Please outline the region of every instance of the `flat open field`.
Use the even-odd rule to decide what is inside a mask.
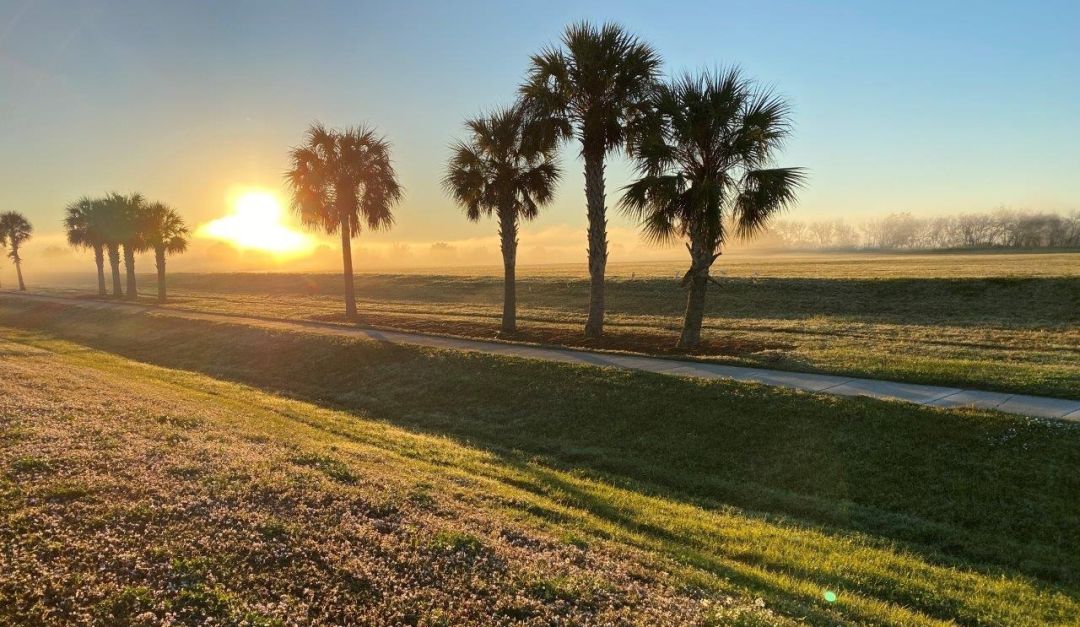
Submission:
[[[719,362],[1080,399],[1080,253],[857,254],[738,256],[722,257],[714,268],[720,285],[711,285],[701,351],[692,357]],[[586,342],[582,334],[589,289],[581,268],[553,266],[521,269],[518,292],[520,341],[673,355],[686,297],[674,278],[683,269],[681,263],[611,265],[608,293],[608,337],[598,342]],[[370,325],[491,339],[498,331],[502,291],[500,276],[489,269],[446,270],[439,274],[359,275],[360,320]],[[179,274],[169,277],[172,302],[166,306],[216,312],[343,322],[340,277],[332,274]],[[154,281],[148,276],[141,287],[147,295],[153,294]],[[85,294],[83,289],[63,292]]]
[[[790,624],[1073,624],[1080,613],[1080,425],[970,410],[948,411],[874,400],[805,395],[756,385],[713,382],[409,347],[335,337],[6,300],[0,306],[0,567],[0,623],[87,622],[156,624],[164,621],[269,624],[304,622],[435,624],[498,623]]]

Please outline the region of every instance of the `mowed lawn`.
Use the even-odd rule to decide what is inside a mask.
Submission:
[[[693,358],[736,364],[1080,399],[1080,253],[1017,253],[942,254],[734,256],[720,259],[714,269],[719,285],[710,285],[703,348]],[[612,265],[607,293],[607,339],[588,342],[582,332],[588,299],[588,282],[579,269],[559,266],[522,269],[519,279],[519,341],[672,355],[680,327],[686,295],[673,278],[683,270],[679,263]],[[368,325],[492,339],[499,328],[502,292],[501,277],[474,269],[447,274],[362,275],[358,277],[361,322]],[[341,277],[331,274],[177,274],[169,278],[173,307],[227,313],[342,322]],[[147,277],[143,289],[153,295],[154,282]]]
[[[0,417],[0,613],[0,622],[134,618],[156,622],[167,614],[249,624],[315,620],[453,624],[472,621],[676,624],[891,623],[1076,624],[1080,603],[1080,425],[975,411],[948,411],[870,400],[807,395],[760,386],[527,361],[259,328],[6,301],[0,302]]]

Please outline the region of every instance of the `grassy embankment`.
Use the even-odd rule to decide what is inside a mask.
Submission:
[[[710,315],[705,319],[704,346],[696,357],[719,362],[1080,399],[1080,253],[979,254],[837,255],[722,258],[716,268],[720,285],[710,286]],[[567,267],[523,269],[519,284],[519,341],[671,354],[680,327],[685,295],[673,278],[681,266],[674,264],[645,264],[614,267],[608,290],[608,338],[589,344],[581,333],[588,296],[587,280]],[[361,320],[369,325],[488,338],[497,332],[501,307],[501,282],[497,276],[408,274],[358,276]],[[170,278],[173,306],[206,311],[341,322],[340,277],[328,274],[179,274]]]
[[[871,400],[809,396],[769,388],[404,347],[316,335],[4,302],[2,449],[0,606],[10,620],[148,611],[235,618],[418,618],[451,623],[478,617],[549,622],[557,614],[586,621],[627,618],[652,623],[758,621],[1039,624],[1073,622],[1080,613],[1080,475],[1080,426],[972,411],[950,412]]]

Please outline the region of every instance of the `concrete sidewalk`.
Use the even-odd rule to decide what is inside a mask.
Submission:
[[[160,308],[131,303],[90,300],[22,293],[2,292],[1,297],[38,300],[85,308],[118,310],[227,323],[241,323],[268,328],[312,330],[333,335],[364,338],[395,343],[465,351],[472,351],[523,358],[645,371],[669,375],[710,379],[727,379],[765,384],[810,392],[903,401],[935,407],[975,407],[1028,416],[1080,421],[1080,401],[1026,395],[991,392],[839,376],[722,365],[660,358],[477,340],[304,321],[272,320],[260,318]]]

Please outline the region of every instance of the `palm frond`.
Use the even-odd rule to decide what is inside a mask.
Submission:
[[[801,168],[778,168],[763,170],[754,170],[746,173],[742,190],[735,202],[733,214],[737,234],[743,238],[753,237],[766,228],[770,220],[795,202],[797,190],[805,183],[805,171]]]
[[[27,240],[30,238],[33,232],[33,228],[31,224],[24,215],[15,211],[0,213],[0,237],[4,240],[5,244],[12,248],[12,255]]]
[[[142,240],[149,249],[162,249],[169,254],[178,254],[186,251],[188,242],[189,230],[182,218],[174,209],[161,202],[150,202],[145,205],[140,226]]]
[[[285,183],[290,192],[290,206],[305,227],[335,235],[345,221],[349,224],[350,236],[359,235],[362,224],[373,230],[388,228],[394,223],[392,210],[404,193],[390,158],[391,144],[371,127],[361,126],[332,131],[316,121],[307,131],[304,144],[290,151],[291,166],[285,174]]]
[[[597,146],[605,152],[627,148],[626,141],[636,127],[636,121],[644,116],[652,89],[655,85],[661,62],[655,50],[617,24],[606,23],[599,26],[587,21],[570,24],[564,31],[560,48],[547,48],[532,57],[526,81],[519,90],[526,110],[550,136],[566,139],[576,134],[582,142]]]
[[[538,213],[539,207],[551,201],[560,172],[555,160],[553,142],[535,139],[535,120],[521,102],[466,121],[470,137],[451,146],[451,153],[442,182],[444,189],[463,209],[467,218],[474,221],[485,215],[499,214],[530,219]]]
[[[728,236],[726,226],[729,211],[737,234],[748,238],[764,229],[773,215],[795,204],[796,192],[805,179],[800,168],[765,168],[790,131],[788,104],[768,90],[756,88],[736,67],[683,75],[653,90],[648,114],[651,118],[632,144],[639,179],[625,187],[619,208],[641,222],[645,239],[668,244],[675,235],[690,237],[698,251],[703,245],[717,255]]]

